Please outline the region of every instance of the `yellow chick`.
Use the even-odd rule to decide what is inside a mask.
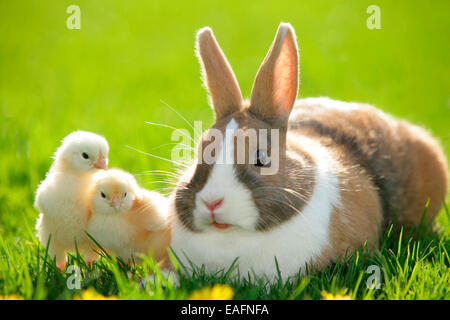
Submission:
[[[170,222],[168,216],[167,199],[158,193],[146,190],[140,187],[132,175],[121,170],[112,169],[107,171],[96,173],[93,178],[94,187],[91,193],[91,216],[88,226],[88,232],[103,248],[126,260],[140,262],[139,254],[153,253],[153,258],[157,261],[164,261],[167,256],[167,251],[170,241]]]
[[[54,156],[54,161],[46,177],[41,183],[36,191],[35,206],[40,212],[36,225],[37,236],[41,244],[46,248],[50,235],[49,256],[56,259],[58,267],[63,268],[65,261],[65,250],[75,252],[75,241],[80,252],[84,254],[88,261],[93,253],[89,246],[90,240],[85,233],[88,219],[88,197],[93,174],[107,168],[109,147],[107,141],[99,135],[82,131],[76,131],[64,138],[61,145],[57,150]]]

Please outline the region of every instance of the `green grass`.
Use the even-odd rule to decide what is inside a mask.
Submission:
[[[450,109],[450,78],[448,1],[434,1],[432,6],[423,1],[376,1],[381,10],[381,30],[368,30],[366,9],[372,1],[214,1],[108,1],[108,5],[99,1],[78,0],[82,18],[81,30],[69,30],[65,27],[66,7],[74,1],[0,1],[0,219],[0,295],[15,294],[27,299],[69,299],[79,291],[69,290],[65,284],[70,274],[61,274],[45,255],[45,248],[38,246],[32,230],[38,213],[32,207],[35,189],[51,164],[51,156],[64,136],[77,128],[103,134],[111,144],[110,165],[137,174],[150,170],[175,170],[171,163],[133,151],[128,146],[166,158],[170,157],[170,129],[147,125],[145,120],[185,128],[187,124],[159,100],[165,101],[190,121],[202,120],[205,128],[213,122],[213,114],[208,106],[193,48],[195,31],[205,25],[211,26],[235,71],[244,95],[249,96],[254,76],[271,42],[280,21],[290,21],[296,30],[300,47],[301,67],[300,96],[329,96],[336,99],[369,102],[388,112],[429,128],[441,141],[448,156],[450,149],[449,113]],[[344,292],[357,299],[449,299],[450,261],[450,215],[443,209],[435,223],[435,232],[421,232],[415,239],[406,234],[386,233],[379,253],[361,252],[349,257],[347,261],[291,281],[284,279],[268,285],[263,279],[240,280],[230,279],[226,272],[210,276],[199,269],[193,276],[180,278],[180,286],[173,286],[171,281],[161,284],[162,275],[156,272],[157,284],[148,283],[145,289],[139,286],[139,281],[154,265],[150,258],[140,267],[131,267],[104,256],[94,267],[86,266],[83,260],[75,255],[69,262],[81,266],[82,288],[93,287],[102,294],[134,299],[186,298],[192,290],[216,283],[228,283],[235,289],[235,299],[320,299],[322,290],[335,293]],[[137,175],[138,181],[146,188],[167,192],[170,185],[156,175]],[[369,276],[366,271],[371,264],[381,267],[382,288],[370,291],[365,284]]]

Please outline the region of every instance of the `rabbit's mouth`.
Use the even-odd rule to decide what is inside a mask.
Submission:
[[[222,224],[215,221],[213,221],[212,224],[215,228],[220,229],[227,229],[232,225],[228,224]]]

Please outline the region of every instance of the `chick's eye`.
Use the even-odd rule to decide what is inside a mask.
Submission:
[[[90,156],[86,153],[84,152],[83,151],[82,156],[84,159],[88,159],[89,157]]]
[[[106,198],[106,196],[102,191],[101,194],[102,198]]]
[[[262,167],[270,165],[270,158],[266,153],[264,150],[257,150],[255,154],[255,163],[254,165],[258,167]]]

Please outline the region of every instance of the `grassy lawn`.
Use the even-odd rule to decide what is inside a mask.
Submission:
[[[369,102],[390,113],[428,127],[440,140],[450,156],[450,41],[449,1],[443,0],[429,4],[424,1],[376,1],[381,10],[381,30],[368,30],[366,9],[373,1],[330,0],[310,1],[130,1],[2,0],[0,7],[0,296],[14,294],[25,299],[71,299],[87,288],[95,289],[99,294],[127,299],[185,299],[194,290],[219,283],[227,284],[233,288],[235,299],[321,299],[322,291],[347,295],[356,299],[450,299],[450,213],[443,208],[431,232],[425,225],[418,231],[416,237],[387,231],[381,242],[381,251],[374,253],[362,251],[351,256],[347,261],[297,279],[287,280],[281,276],[278,282],[268,283],[263,279],[230,279],[226,270],[219,274],[206,274],[200,268],[190,277],[181,276],[177,285],[157,271],[155,281],[140,286],[142,277],[155,267],[152,259],[146,259],[141,267],[129,266],[106,256],[92,267],[74,254],[68,262],[81,268],[82,290],[70,290],[66,284],[71,274],[60,274],[34,236],[34,226],[38,213],[32,206],[35,189],[49,168],[52,154],[64,136],[75,130],[86,130],[104,135],[110,143],[110,167],[122,168],[134,174],[142,186],[165,193],[170,192],[171,183],[167,177],[144,173],[150,170],[179,171],[172,163],[137,152],[130,147],[170,159],[172,145],[170,128],[147,125],[146,121],[189,129],[183,119],[164,104],[167,103],[190,121],[203,120],[204,130],[213,122],[213,116],[200,80],[199,66],[194,53],[194,37],[196,30],[206,25],[211,26],[236,73],[244,95],[249,96],[254,76],[269,47],[280,21],[290,22],[296,30],[300,48],[301,76],[300,96],[329,96],[336,99]],[[81,7],[81,30],[66,29],[66,8],[74,2]],[[365,272],[371,264],[380,268],[381,288],[372,290],[365,285],[371,274]]]

